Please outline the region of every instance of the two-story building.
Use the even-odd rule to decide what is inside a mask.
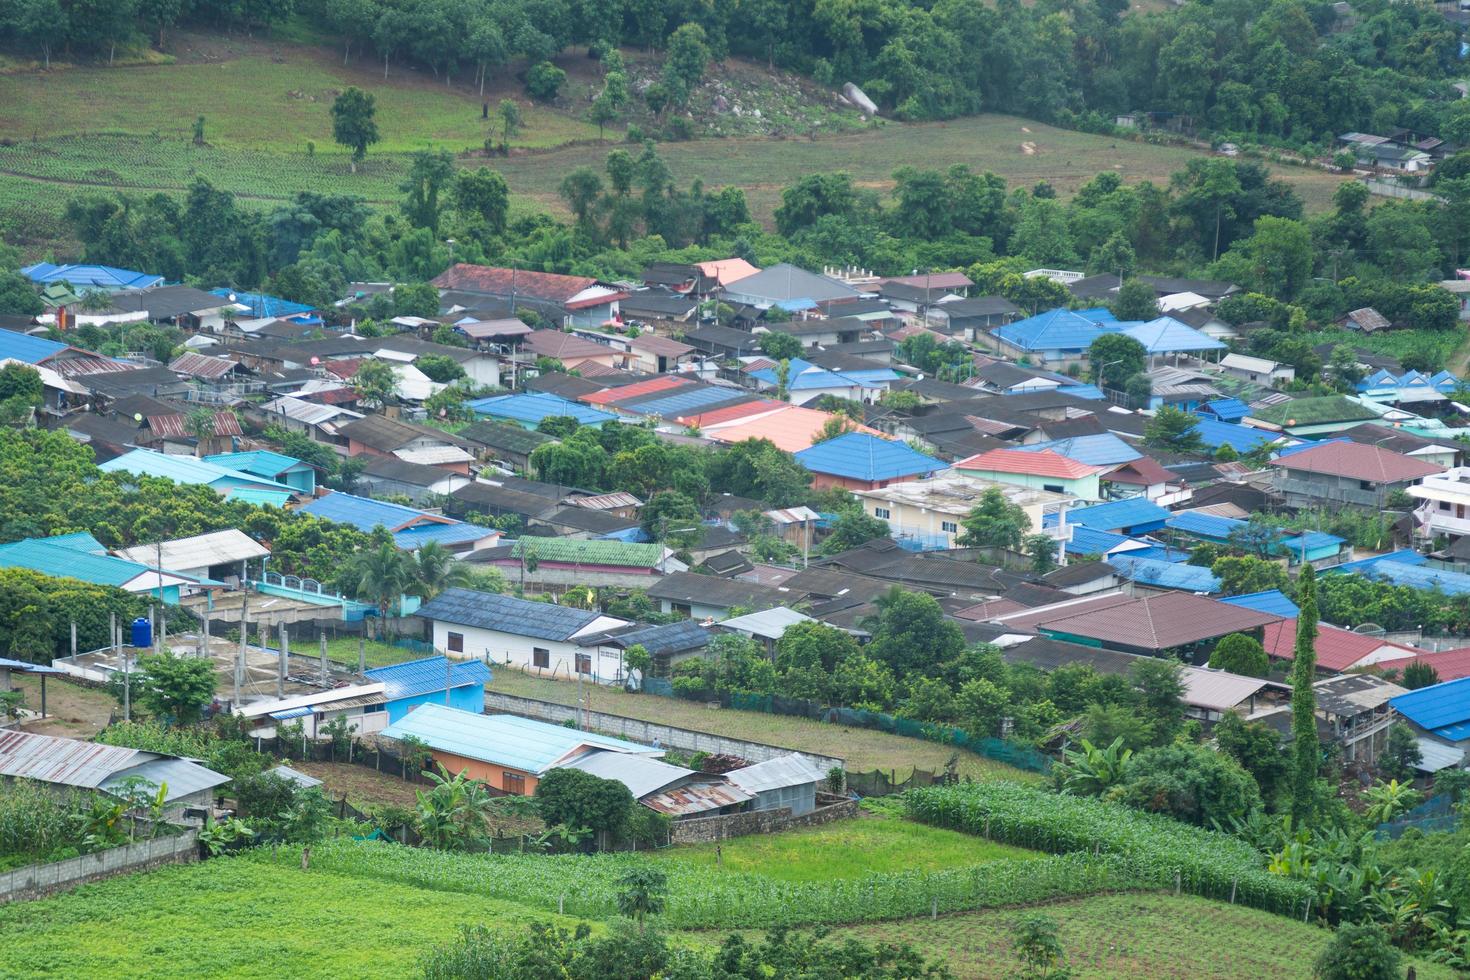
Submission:
[[[1442,467],[1426,461],[1401,455],[1381,447],[1344,441],[1325,443],[1286,453],[1273,461],[1272,489],[1285,506],[1293,508],[1340,508],[1345,506],[1381,511],[1388,507],[1388,498],[1396,491],[1411,492],[1421,480],[1442,472]]]
[[[1463,466],[1425,476],[1417,485],[1409,487],[1407,493],[1419,502],[1414,511],[1416,533],[1427,539],[1446,539],[1452,544],[1463,536],[1470,535],[1470,467]]]

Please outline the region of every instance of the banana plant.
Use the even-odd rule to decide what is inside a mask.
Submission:
[[[1064,792],[1080,796],[1096,796],[1122,781],[1133,755],[1132,749],[1124,749],[1121,735],[1105,748],[1100,749],[1084,738],[1080,740],[1081,751],[1063,749],[1063,761],[1054,767],[1060,788]]]

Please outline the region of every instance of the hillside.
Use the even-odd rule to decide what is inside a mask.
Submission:
[[[380,61],[355,58],[345,66],[340,50],[310,45],[180,33],[171,43],[173,61],[115,68],[91,67],[0,73],[0,230],[37,251],[65,237],[58,218],[68,198],[80,192],[180,192],[201,175],[249,203],[276,203],[302,190],[356,194],[379,206],[396,203],[409,152],[431,147],[449,148],[468,166],[487,164],[504,172],[519,206],[563,210],[555,190],[566,172],[580,165],[598,166],[623,134],[609,127],[605,141],[583,116],[600,78],[596,62],[568,51],[557,61],[570,78],[557,105],[532,103],[510,69],[491,80],[482,96],[464,77],[447,86],[420,72],[393,63],[385,80]],[[1014,188],[1048,180],[1065,196],[1098,171],[1113,168],[1129,180],[1163,182],[1199,151],[1072,132],[993,113],[941,123],[864,122],[819,85],[734,58],[715,68],[690,101],[694,141],[662,145],[660,151],[681,184],[700,177],[709,187],[744,187],[756,218],[768,222],[782,187],[805,173],[847,169],[864,185],[885,192],[898,167],[966,165],[1003,174]],[[374,93],[382,138],[356,175],[349,172],[346,151],[332,142],[328,108],[336,94],[351,84]],[[1320,171],[1284,167],[1282,172],[1312,208],[1324,207],[1339,179]],[[485,141],[504,139],[494,109],[503,97],[518,102],[525,125],[509,138],[510,156],[486,156]],[[628,53],[634,80],[653,71],[648,56]],[[193,124],[205,117],[205,145],[193,144]]]

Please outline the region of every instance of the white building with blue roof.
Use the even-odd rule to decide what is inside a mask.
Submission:
[[[443,515],[393,503],[340,492],[331,492],[315,498],[299,508],[300,512],[338,523],[351,525],[368,533],[380,526],[391,533],[395,544],[400,550],[415,551],[432,541],[437,542],[454,552],[467,552],[496,546],[500,540],[500,530],[463,522]]]
[[[491,670],[479,660],[456,661],[442,655],[366,670],[363,675],[370,681],[384,684],[384,704],[389,724],[394,724],[422,705],[433,703],[477,713],[484,709],[484,687],[492,680]]]

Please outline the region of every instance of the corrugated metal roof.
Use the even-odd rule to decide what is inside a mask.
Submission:
[[[1184,666],[1181,673],[1184,689],[1182,700],[1185,704],[1216,711],[1229,711],[1269,685],[1267,680],[1221,671],[1189,666]]]
[[[1075,312],[1063,309],[1056,309],[996,328],[992,334],[1019,349],[1029,351],[1058,350],[1085,350],[1095,340],[1106,332],[1091,320]]]
[[[1245,526],[1245,521],[1193,511],[1175,512],[1166,522],[1166,526],[1186,534],[1223,540],[1228,539],[1231,534],[1239,528]]]
[[[196,353],[185,353],[174,359],[168,366],[171,371],[200,378],[215,379],[221,378],[229,374],[240,366],[238,362],[229,359]]]
[[[1204,446],[1212,449],[1222,445],[1229,445],[1238,452],[1244,453],[1282,438],[1281,434],[1205,417],[1200,417],[1191,431],[1199,435]]]
[[[1432,732],[1442,729],[1461,725],[1470,720],[1470,678],[1463,678],[1421,688],[1395,697],[1388,703],[1397,711],[1421,727]]]
[[[750,793],[756,793],[790,787],[823,782],[827,777],[826,771],[800,754],[793,753],[726,773],[727,778],[738,787]]]
[[[697,775],[697,771],[675,766],[654,758],[621,752],[597,752],[569,762],[563,768],[577,769],[602,778],[619,782],[627,787],[636,800],[689,777]]]
[[[1149,354],[1227,349],[1225,344],[1203,333],[1172,317],[1161,316],[1152,320],[1122,329],[1122,333],[1140,342]]]
[[[552,640],[565,640],[592,624],[602,615],[598,612],[452,587],[421,606],[416,615],[424,619]]]
[[[1024,452],[1035,452],[1050,451],[1081,463],[1096,466],[1106,466],[1139,460],[1143,455],[1119,437],[1111,433],[1099,433],[1059,439],[1015,448]]]
[[[1214,593],[1221,589],[1221,581],[1208,568],[1146,557],[1136,557],[1124,554],[1110,557],[1107,562],[1124,577],[1142,585],[1193,592]]]
[[[112,790],[123,780],[133,777],[141,778],[165,790],[165,799],[170,802],[232,781],[229,777],[186,759],[165,757],[151,759],[115,772],[102,783],[101,789]]]
[[[205,456],[204,460],[219,466],[273,479],[281,474],[293,469],[310,468],[308,464],[297,458],[267,450],[255,450],[251,451],[216,454]]]
[[[1021,475],[1073,480],[1095,475],[1101,472],[1101,467],[1089,465],[1050,450],[1030,452],[1009,448],[997,448],[970,457],[955,464],[955,469],[964,472]]]
[[[869,482],[894,479],[899,477],[927,475],[945,468],[945,464],[939,460],[919,452],[904,443],[858,432],[849,432],[795,453],[796,461],[813,472]]]
[[[613,420],[615,415],[548,394],[513,394],[474,400],[464,403],[478,415],[538,424],[548,417],[568,416],[587,426]]]
[[[228,494],[227,499],[246,503],[257,506],[268,506],[280,508],[284,508],[291,498],[293,493],[282,491],[246,488],[235,488]]]
[[[511,715],[484,715],[429,703],[420,706],[380,733],[382,737],[398,739],[408,735],[424,740],[433,749],[475,760],[504,766],[539,775],[583,748],[660,756],[662,751],[649,746]]]
[[[293,488],[270,479],[216,465],[194,457],[161,453],[146,449],[135,449],[98,466],[104,472],[119,472],[167,479],[183,485],[213,485],[224,480],[236,480],[258,489],[265,489],[296,493]]]
[[[1103,531],[1110,531],[1147,524],[1163,524],[1171,516],[1169,511],[1143,498],[1130,499],[1103,503],[1087,507],[1068,510],[1066,516],[1068,524],[1079,525]],[[1055,513],[1044,514],[1045,527],[1057,526],[1058,520]]]
[[[116,551],[117,556],[129,561],[149,565],[161,564],[162,568],[191,569],[227,564],[268,556],[270,551],[238,529],[228,529],[165,542],[161,546],[141,545]]]
[[[663,560],[668,551],[662,544],[625,542],[612,540],[585,540],[564,538],[523,537],[512,543],[510,556],[518,561],[523,554],[535,557],[537,561],[570,564],[609,565],[642,568],[654,568]]]
[[[53,544],[47,539],[29,539],[0,546],[0,567],[25,568],[55,577],[67,577],[102,585],[121,587],[149,573],[149,566],[107,555],[97,555],[62,545]],[[166,579],[167,584],[175,584],[186,579]],[[150,576],[150,581],[156,585],[156,576]]]
[[[1279,589],[1266,591],[1220,598],[1219,601],[1232,605],[1293,619],[1299,615],[1299,608]]]
[[[34,779],[50,783],[86,788],[98,788],[114,773],[144,760],[159,758],[154,754],[132,749],[8,729],[0,729],[0,776]]]
[[[804,622],[812,622],[812,618],[789,608],[779,606],[768,609],[725,620],[719,623],[722,628],[770,639],[779,639],[789,627]]]
[[[370,531],[379,525],[393,532],[419,523],[450,524],[460,523],[452,519],[401,505],[340,492],[332,492],[316,498],[299,508],[299,512],[313,515],[330,521],[352,525],[364,531]]]
[[[385,684],[384,696],[390,701],[445,691],[447,657],[432,657],[368,670],[364,674],[367,679]],[[491,670],[479,660],[453,661],[448,672],[448,681],[451,688],[491,683]]]
[[[694,782],[643,797],[640,801],[643,805],[660,812],[676,816],[685,816],[709,811],[750,801],[755,796],[725,781],[712,780],[705,782]]]
[[[1049,632],[1092,638],[1104,643],[1149,650],[1164,650],[1276,623],[1279,617],[1233,606],[1185,592],[1166,592],[1076,614],[1039,618],[1038,626]]]

